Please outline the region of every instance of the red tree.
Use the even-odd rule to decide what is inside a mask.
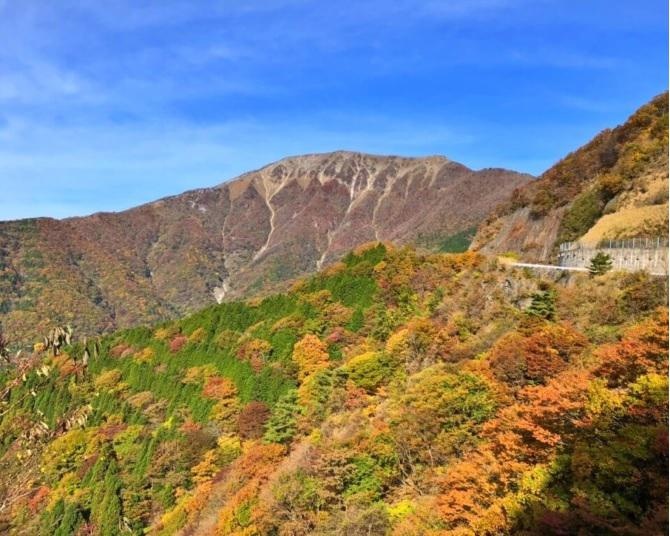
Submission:
[[[238,418],[238,428],[240,436],[245,439],[259,439],[263,434],[264,430],[264,426],[270,415],[270,411],[265,403],[257,401],[252,401],[243,408]]]

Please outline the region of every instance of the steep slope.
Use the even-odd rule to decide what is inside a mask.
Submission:
[[[587,243],[595,243],[602,239],[664,236],[668,231],[668,94],[664,93],[636,111],[624,124],[612,130],[603,131],[585,146],[572,153],[544,173],[538,180],[524,186],[515,192],[511,200],[502,206],[480,227],[471,248],[487,253],[518,252],[525,260],[546,262],[554,259],[557,247],[561,242],[580,240]]]
[[[16,341],[25,339],[27,325],[37,332],[54,323],[72,322],[80,332],[92,333],[182,314],[212,302],[279,287],[294,277],[318,270],[360,243],[376,240],[400,243],[437,240],[474,227],[515,189],[529,180],[529,176],[498,169],[475,171],[441,157],[417,158],[386,157],[344,152],[288,158],[214,188],[192,191],[122,212],[62,220],[34,219],[0,224],[0,320]]]
[[[68,345],[58,357],[40,350],[12,367],[0,366],[0,533],[12,535],[296,535],[416,536],[421,535],[663,534],[667,528],[668,456],[668,337],[666,280],[639,274],[610,273],[596,278],[577,273],[567,284],[514,269],[478,254],[424,255],[408,247],[393,249],[380,245],[361,249],[284,293],[253,301],[215,304],[187,318],[151,327],[139,327]]]

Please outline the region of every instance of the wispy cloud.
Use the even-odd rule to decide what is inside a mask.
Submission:
[[[529,66],[545,66],[562,69],[615,69],[620,67],[625,62],[620,58],[603,55],[598,55],[572,50],[568,47],[558,48],[543,47],[533,50],[522,50],[514,49],[502,54],[502,61]]]
[[[6,69],[0,73],[0,101],[17,101],[34,103],[48,101],[55,98],[71,98],[76,96],[90,93],[92,88],[90,83],[74,72],[62,69],[48,62],[35,59],[28,63],[17,64],[13,69]]]
[[[93,1],[73,0],[0,2],[0,218],[44,212],[60,216],[121,207],[190,187],[213,184],[288,154],[347,148],[373,152],[415,154],[441,153],[474,166],[500,165],[534,172],[601,128],[624,118],[635,104],[661,90],[667,82],[667,57],[653,46],[667,39],[667,28],[647,13],[667,10],[661,0],[643,0],[614,11],[605,0],[577,4],[553,0],[372,0],[333,2],[306,0],[249,0],[241,3],[174,0],[140,4],[126,0]],[[46,180],[54,193],[52,210],[35,192]]]
[[[575,95],[562,94],[556,96],[556,102],[562,106],[572,109],[590,113],[606,113],[616,109],[617,105],[616,103],[606,100]]]

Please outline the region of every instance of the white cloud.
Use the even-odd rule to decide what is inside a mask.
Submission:
[[[0,73],[0,101],[18,101],[36,103],[50,100],[58,97],[69,98],[90,92],[92,85],[75,72],[64,70],[44,61],[34,60],[30,63],[20,65],[12,69],[8,69]]]

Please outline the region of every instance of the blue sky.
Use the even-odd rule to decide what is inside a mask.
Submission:
[[[665,0],[360,0],[356,1],[252,0],[217,2],[196,0],[136,2],[129,0],[0,0],[0,220],[42,215],[60,217],[121,209],[191,188],[214,185],[288,155],[346,149],[386,154],[418,155],[441,154],[475,168],[500,166],[538,174],[603,128],[620,123],[640,105],[667,88],[667,4]]]

